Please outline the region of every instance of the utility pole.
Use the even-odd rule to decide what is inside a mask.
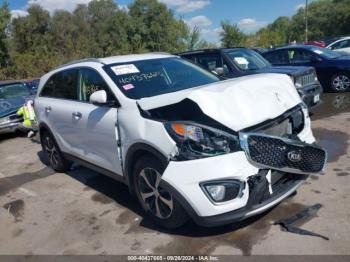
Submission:
[[[308,0],[306,0],[305,9],[305,42],[308,42]]]

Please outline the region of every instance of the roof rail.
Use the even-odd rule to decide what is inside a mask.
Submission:
[[[101,59],[95,58],[85,58],[87,59],[82,59],[73,61],[65,64],[63,64],[54,68],[53,70],[59,69],[63,67],[70,66],[68,65],[73,65],[78,63],[87,62],[95,62],[103,64],[105,64],[99,60]]]

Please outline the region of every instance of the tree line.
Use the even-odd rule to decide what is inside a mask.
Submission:
[[[153,52],[168,52],[172,53],[203,48],[215,47],[217,45],[201,39],[199,27],[190,28],[182,18],[177,18],[166,5],[155,0],[135,0],[126,8],[121,8],[112,0],[93,0],[88,5],[82,4],[78,5],[73,12],[58,10],[51,14],[38,5],[31,5],[28,9],[28,16],[12,18],[7,1],[0,8],[0,80],[39,77],[57,65],[80,58],[101,57],[134,53]],[[270,24],[253,34],[248,35],[242,32],[237,25],[226,21],[221,21],[222,29],[220,36],[221,46],[226,47],[240,46],[261,47],[277,46],[293,41],[304,41],[305,10],[301,7],[293,17],[280,17]],[[309,6],[308,18],[309,22],[309,38],[313,40],[329,37],[350,34],[350,0],[319,0],[312,2]]]
[[[265,47],[278,46],[293,42],[305,42],[305,6],[297,10],[296,14],[291,17],[278,17],[275,21],[253,34],[248,35],[241,31],[238,26],[227,21],[222,21],[221,45],[225,47],[236,46],[261,47]],[[308,7],[308,40],[324,40],[329,38],[350,35],[350,0],[318,0],[310,3]]]
[[[31,5],[28,9],[28,16],[12,18],[6,1],[0,8],[0,80],[6,79],[38,77],[58,65],[73,60],[91,57],[102,57],[134,53],[155,52],[167,52],[174,53],[196,48],[204,48],[211,45],[199,38],[199,28],[190,29],[182,18],[176,18],[171,10],[164,4],[160,3],[156,0],[136,0],[126,9],[121,8],[112,0],[92,0],[88,5],[82,4],[78,5],[73,12],[58,10],[51,14],[38,5]]]

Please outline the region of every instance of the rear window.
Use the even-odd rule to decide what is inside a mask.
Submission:
[[[219,78],[215,76],[211,73],[183,59],[175,57],[147,60],[128,62],[130,63],[116,64],[103,67],[119,88],[128,98],[137,99],[159,95],[167,93],[174,92],[195,87],[208,84],[219,81]]]
[[[45,97],[60,98],[64,99],[77,100],[78,76],[78,69],[72,69],[59,72],[50,77],[44,86],[42,91],[40,95]]]

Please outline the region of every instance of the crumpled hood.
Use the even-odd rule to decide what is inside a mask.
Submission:
[[[19,108],[24,105],[25,101],[25,98],[21,97],[15,97],[17,98],[5,99],[0,99],[0,118],[5,117],[14,113],[16,113]]]
[[[177,103],[187,98],[198,104],[203,113],[231,129],[235,132],[260,123],[269,119],[275,118],[301,102],[301,100],[289,76],[278,74],[258,74],[224,81],[181,91],[138,100],[138,103],[143,110],[149,110]]]

